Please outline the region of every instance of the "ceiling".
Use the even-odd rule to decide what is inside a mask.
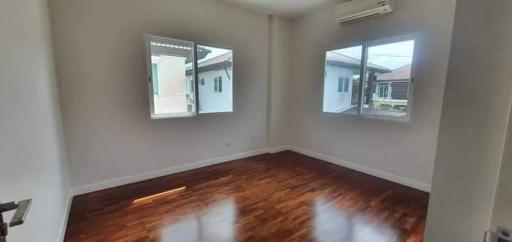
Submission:
[[[309,10],[321,4],[331,0],[220,0],[244,8],[255,11],[291,18],[297,17]]]

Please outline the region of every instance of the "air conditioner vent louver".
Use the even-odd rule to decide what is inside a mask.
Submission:
[[[354,17],[350,19],[346,19],[346,20],[342,22],[345,24],[352,23],[362,21],[369,18],[381,15],[378,13],[373,13],[375,14],[365,15],[367,14],[363,15],[354,16]]]
[[[341,4],[336,7],[336,16],[337,20],[341,23],[349,23],[385,14],[390,13],[394,11],[394,0],[353,0]]]

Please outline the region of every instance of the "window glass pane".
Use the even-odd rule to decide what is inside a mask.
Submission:
[[[199,95],[199,113],[208,113],[229,112],[233,112],[233,50],[198,45],[197,47],[198,69],[198,76],[201,81],[201,84],[198,89]]]
[[[360,79],[359,79],[361,68],[362,45],[353,47],[329,51],[326,54],[324,82],[323,107],[324,112],[336,113],[357,114],[358,106]],[[347,83],[342,83],[346,80]]]
[[[370,115],[398,117],[404,117],[408,116],[409,94],[411,79],[411,72],[414,50],[414,41],[410,40],[368,47],[367,72],[365,80],[365,95],[363,98],[363,114]]]
[[[193,78],[193,43],[184,41],[155,37],[150,37],[150,44],[151,61],[152,99],[153,107],[152,114],[152,118],[191,116],[195,115],[195,108],[193,88],[194,83]]]

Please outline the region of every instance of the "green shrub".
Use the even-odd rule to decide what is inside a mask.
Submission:
[[[387,103],[382,103],[377,106],[378,109],[387,110],[392,110],[393,106],[391,104]]]
[[[407,110],[407,106],[405,105],[396,105],[393,107],[395,111],[402,112],[406,112]]]

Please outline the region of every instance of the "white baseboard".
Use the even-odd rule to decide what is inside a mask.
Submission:
[[[430,192],[431,185],[426,183],[395,175],[390,173],[378,170],[371,168],[358,164],[351,162],[346,161],[330,156],[318,153],[305,149],[293,146],[288,146],[288,149],[295,152],[308,156],[329,162],[330,163],[337,165],[360,172],[373,176],[381,178],[396,183],[426,192]]]
[[[285,151],[290,150],[290,147],[288,145],[284,145],[282,146],[267,148],[267,152],[272,154]]]
[[[387,180],[423,191],[430,192],[431,185],[426,183],[399,176],[386,172],[367,167],[356,163],[342,160],[337,158],[294,146],[287,145],[283,146],[268,148],[264,148],[221,157],[184,164],[130,176],[123,177],[72,188],[72,195],[78,195],[92,192],[115,187],[146,180],[190,170],[217,164],[230,161],[267,153],[275,153],[289,150],[308,156],[350,169]]]
[[[78,195],[111,188],[128,184],[146,180],[168,175],[190,170],[208,166],[230,161],[244,158],[262,154],[269,153],[269,148],[263,148],[257,150],[249,151],[220,157],[211,159],[193,162],[176,166],[172,166],[167,168],[162,169],[139,174],[118,178],[77,187],[73,188],[72,195]]]
[[[68,221],[69,216],[72,202],[73,197],[72,194],[72,190],[70,191],[70,195],[68,198],[67,203],[65,209],[64,217],[61,224],[59,234],[60,237],[58,241],[64,241],[67,227]]]

